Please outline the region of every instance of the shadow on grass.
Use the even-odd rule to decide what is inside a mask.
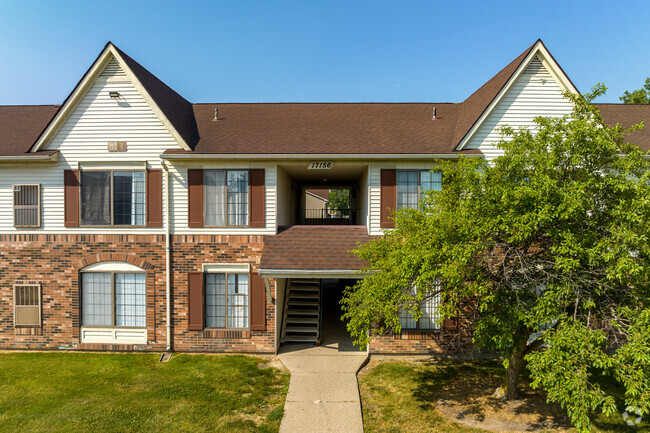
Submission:
[[[443,405],[460,408],[455,417],[460,421],[467,419],[479,422],[489,422],[488,418],[493,418],[495,413],[505,413],[523,422],[531,429],[543,429],[552,426],[567,426],[567,419],[565,413],[558,405],[548,405],[542,392],[536,391],[527,386],[529,378],[523,373],[519,389],[521,400],[507,401],[492,397],[494,390],[501,385],[504,375],[504,367],[496,360],[480,360],[478,361],[441,361],[427,362],[418,371],[414,396],[423,408],[429,408],[440,400]]]

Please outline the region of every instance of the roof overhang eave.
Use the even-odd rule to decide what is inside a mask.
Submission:
[[[298,154],[294,153],[288,154],[216,154],[194,153],[181,154],[163,153],[159,157],[164,160],[199,160],[222,159],[258,159],[262,160],[277,159],[287,159],[302,160],[319,158],[324,159],[352,159],[356,160],[360,159],[369,160],[408,159],[457,159],[462,156],[471,157],[484,157],[483,153],[470,153],[420,154]]]
[[[51,153],[43,154],[36,154],[32,153],[21,155],[4,155],[0,156],[0,163],[3,162],[55,162],[58,160],[59,150]]]

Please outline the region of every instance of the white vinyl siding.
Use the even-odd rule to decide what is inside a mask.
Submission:
[[[172,229],[175,234],[249,234],[253,235],[260,234],[276,234],[276,203],[277,199],[276,190],[276,164],[263,164],[233,161],[225,162],[217,163],[206,163],[200,164],[185,162],[170,162],[170,171],[173,195],[172,204]],[[206,170],[215,169],[238,169],[265,168],[265,214],[266,226],[257,228],[231,226],[233,227],[214,227],[188,228],[188,201],[187,178],[189,168]]]
[[[480,149],[488,161],[501,155],[502,151],[494,146],[500,141],[501,135],[498,130],[501,126],[508,125],[516,129],[522,127],[533,128],[535,125],[533,119],[538,116],[560,116],[570,113],[573,105],[562,95],[562,90],[551,74],[546,69],[538,57],[534,57],[528,65],[472,136],[466,145],[465,149]]]
[[[17,166],[1,165],[0,170],[0,208],[0,232],[9,233],[21,232],[78,233],[104,233],[113,231],[122,233],[163,232],[162,228],[131,227],[108,228],[64,228],[63,170],[78,169],[78,163],[104,162],[114,165],[129,162],[147,162],[149,168],[158,169],[162,168],[159,155],[168,149],[179,149],[178,144],[142,96],[113,59],[92,85],[60,129],[46,145],[47,150],[60,150],[57,163],[34,163],[28,166]],[[14,228],[12,203],[13,197],[12,185],[17,183],[32,184],[41,183],[42,214],[41,229]],[[108,152],[109,141],[127,141],[127,152]],[[117,101],[109,97],[109,91],[118,91],[121,96]],[[163,213],[167,195],[163,188]]]

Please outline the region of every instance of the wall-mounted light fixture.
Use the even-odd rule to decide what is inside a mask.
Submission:
[[[109,91],[109,94],[110,98],[115,99],[119,99],[120,97],[120,93],[116,91]]]

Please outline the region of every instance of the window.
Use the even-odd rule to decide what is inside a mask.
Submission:
[[[118,327],[146,327],[146,273],[85,272],[82,275],[82,326]]]
[[[437,171],[419,170],[397,170],[397,209],[408,208],[417,209],[419,201],[425,192],[431,190],[441,190],[442,186],[442,177],[441,173]]]
[[[206,327],[211,328],[247,328],[249,325],[248,315],[249,307],[249,283],[248,274],[237,274],[207,273],[205,280],[205,319]]]
[[[141,226],[145,225],[145,207],[146,183],[144,171],[82,171],[80,180],[81,208],[81,225],[106,225]]]
[[[249,180],[249,174],[248,170],[204,170],[204,226],[245,226],[249,224],[248,217],[248,208],[249,194],[248,190]]]
[[[439,293],[423,301],[420,305],[420,309],[422,314],[418,320],[415,320],[409,311],[402,310],[399,315],[400,323],[402,329],[409,330],[433,330],[440,329],[440,323],[439,325],[440,316],[438,309],[441,298]],[[437,285],[434,290],[438,289]],[[412,293],[414,295],[415,288]]]
[[[14,327],[41,327],[41,300],[40,285],[31,284],[29,285],[14,285]]]
[[[40,184],[32,184],[28,185],[22,184],[17,184],[13,186],[14,221],[14,227],[40,227]]]

